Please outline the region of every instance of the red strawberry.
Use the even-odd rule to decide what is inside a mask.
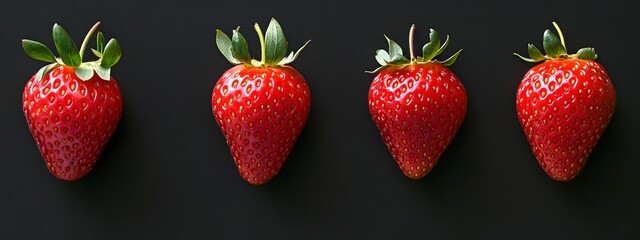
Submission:
[[[390,39],[386,38],[389,44],[389,52],[381,49],[376,51],[376,60],[383,66],[373,71],[378,73],[370,87],[368,100],[370,113],[381,134],[384,141],[403,173],[411,179],[420,179],[430,172],[451,142],[462,123],[467,109],[467,96],[463,85],[454,73],[447,68],[455,61],[461,50],[445,61],[438,61],[433,59],[445,49],[449,41],[448,35],[442,46],[437,32],[431,28],[430,41],[423,48],[423,57],[415,58],[413,54],[413,33],[415,26],[412,25],[409,38],[411,58],[407,59],[403,56],[400,46]]]
[[[295,60],[306,45],[286,57],[287,43],[280,25],[272,18],[264,38],[257,22],[254,26],[258,34],[262,49],[262,62],[251,59],[246,41],[236,28],[231,39],[221,31],[217,29],[216,44],[227,60],[237,65],[224,73],[215,86],[212,95],[212,107],[214,116],[226,139],[240,174],[250,184],[258,185],[266,183],[278,173],[300,134],[309,114],[310,108],[310,92],[305,80],[294,68],[285,65]]]
[[[53,28],[54,43],[61,58],[56,58],[50,50],[41,43],[24,39],[22,43],[23,49],[31,58],[52,63],[41,68],[27,83],[23,95],[23,108],[29,128],[50,171],[57,178],[70,181],[79,179],[91,171],[106,143],[114,132],[121,117],[122,107],[122,98],[118,84],[110,75],[110,68],[117,63],[121,55],[119,43],[113,38],[105,45],[105,37],[99,32],[97,38],[97,49],[92,49],[98,60],[91,62],[82,62],[82,56],[89,39],[98,26],[98,21],[88,33],[79,51],[74,43],[61,26],[55,24]]]
[[[613,115],[616,102],[616,94],[610,79],[605,70],[601,65],[594,61],[597,57],[593,48],[582,48],[575,54],[568,55],[565,45],[563,36],[557,24],[552,22],[558,32],[559,38],[549,30],[545,31],[543,44],[546,55],[544,55],[532,44],[528,44],[529,59],[515,54],[527,62],[542,62],[528,71],[520,84],[516,97],[516,106],[519,120],[530,144],[533,152],[542,168],[553,180],[566,181],[574,179],[583,167],[597,142],[604,132]]]

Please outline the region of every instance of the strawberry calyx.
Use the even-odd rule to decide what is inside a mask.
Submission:
[[[60,57],[56,57],[48,47],[39,42],[27,39],[22,39],[22,45],[23,49],[27,55],[34,59],[50,63],[37,71],[35,80],[40,81],[49,71],[58,66],[68,66],[75,69],[75,73],[80,80],[87,81],[94,76],[94,72],[103,80],[110,81],[111,68],[120,60],[122,52],[119,43],[116,39],[112,38],[106,44],[104,35],[99,31],[96,36],[97,44],[96,49],[91,49],[93,53],[98,59],[94,61],[83,62],[84,53],[89,40],[100,24],[98,21],[89,31],[85,37],[79,50],[71,38],[63,28],[56,23],[53,27],[53,38],[56,49]]]
[[[240,27],[238,27],[232,31],[232,37],[230,38],[225,33],[216,28],[216,45],[226,59],[233,64],[244,64],[248,66],[262,67],[283,66],[296,60],[301,52],[311,40],[309,40],[296,52],[292,51],[289,55],[286,55],[288,44],[280,24],[273,18],[272,18],[264,35],[257,22],[253,25],[258,35],[261,46],[261,60],[259,61],[251,58],[247,42],[243,36],[239,31]]]
[[[557,36],[547,28],[543,35],[543,47],[546,55],[544,55],[532,44],[528,44],[528,50],[529,58],[523,56],[517,53],[513,53],[523,60],[529,62],[536,62],[552,60],[574,59],[591,60],[595,60],[599,56],[595,53],[595,49],[591,47],[581,48],[574,54],[568,54],[566,49],[565,40],[561,30],[556,22],[552,22],[558,34]]]
[[[389,38],[385,35],[384,36],[388,43],[389,47],[389,51],[382,49],[376,50],[375,59],[381,66],[372,71],[365,71],[368,73],[376,73],[389,66],[398,66],[402,67],[417,64],[431,63],[435,62],[448,66],[452,65],[456,60],[463,49],[459,50],[446,60],[441,61],[434,59],[445,50],[449,43],[449,34],[442,44],[438,32],[431,28],[429,36],[430,41],[422,47],[423,56],[414,57],[414,50],[413,42],[414,36],[415,26],[413,23],[409,32],[409,37],[410,59],[407,59],[403,54],[402,48],[394,41]]]

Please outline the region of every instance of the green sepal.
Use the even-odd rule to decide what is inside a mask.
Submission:
[[[443,44],[441,45],[436,54],[436,56],[440,55],[446,48],[448,46],[450,38],[449,35],[447,35],[445,40]]]
[[[567,53],[565,46],[563,46],[561,40],[553,33],[549,30],[548,29],[544,32],[543,39],[543,47],[545,51],[545,52],[550,58],[554,58],[556,57]]]
[[[233,64],[240,64],[241,62],[236,59],[233,55],[232,50],[232,44],[231,40],[225,33],[218,29],[216,31],[216,44],[218,48],[223,55],[227,60]]]
[[[89,80],[93,77],[94,73],[94,69],[91,67],[87,65],[83,64],[75,69],[75,73],[77,77],[84,81],[88,81]]]
[[[52,69],[56,66],[57,66],[58,63],[51,63],[53,64],[49,64],[45,66],[44,66],[37,71],[36,76],[36,81],[41,81],[44,76]]]
[[[528,52],[530,59],[531,59],[537,62],[545,59],[545,56],[532,44],[528,44]]]
[[[31,40],[25,39],[22,40],[22,45],[23,49],[28,56],[34,59],[38,60],[52,63],[56,61],[55,57],[49,48],[47,47],[43,44],[39,42]]]
[[[122,52],[121,49],[119,42],[115,39],[113,38],[109,40],[109,41],[106,45],[103,54],[100,65],[101,66],[105,68],[110,68],[113,66],[120,60]]]
[[[376,73],[382,69],[388,66],[391,61],[392,61],[390,56],[388,52],[386,50],[382,49],[377,49],[376,52],[375,58],[376,60],[381,66],[371,71],[364,71],[367,73]],[[398,58],[398,55],[396,55],[396,58]]]
[[[265,57],[264,62],[267,66],[276,65],[286,56],[287,48],[287,42],[284,34],[282,29],[280,25],[276,20],[272,18],[269,24],[265,33]]]
[[[104,51],[104,50],[106,43],[104,35],[103,36],[102,32],[98,32],[96,38],[96,50],[100,53],[101,56]]]
[[[433,29],[430,29],[430,32],[429,36],[430,42],[424,45],[422,50],[423,52],[422,62],[430,61],[431,60],[439,54],[440,50],[440,40],[438,32]]]
[[[395,65],[406,64],[412,62],[404,56],[402,55],[393,55],[388,63],[388,64]]]
[[[232,44],[232,53],[235,58],[239,61],[246,64],[250,64],[251,58],[249,51],[248,45],[245,39],[241,33],[239,31],[239,26],[237,29],[233,30],[232,39],[231,38]]]
[[[394,41],[389,38],[385,35],[384,36],[388,42],[389,48],[389,52],[388,52],[390,56],[399,55],[403,55],[403,52],[401,47]]]
[[[82,61],[81,57],[78,51],[78,49],[73,41],[62,27],[56,23],[53,28],[53,33],[54,43],[62,61],[66,65],[74,67],[79,67]]]
[[[110,80],[110,76],[111,68],[105,68],[101,66],[100,67],[100,62],[98,59],[98,61],[82,63],[79,67],[75,69],[75,73],[77,77],[84,81],[88,81],[89,80],[96,74],[102,79],[108,81]]]
[[[445,41],[441,44],[439,33],[434,29],[430,29],[430,33],[429,36],[430,42],[424,45],[423,49],[423,56],[416,58],[416,62],[437,62],[442,64],[445,66],[450,66],[455,62],[462,50],[457,51],[454,55],[443,61],[434,60],[434,58],[438,56],[445,50],[449,43],[450,39],[449,35],[447,35]]]
[[[97,50],[95,49],[91,49],[92,52],[96,57],[101,58],[103,57],[103,54]]]
[[[576,54],[577,58],[584,60],[593,60],[597,59],[598,55],[595,53],[595,49],[593,48],[583,48],[579,50],[578,51]]]
[[[389,55],[387,51],[383,49],[378,49],[376,52],[375,58],[378,63],[383,66],[387,65],[387,63],[391,60]]]
[[[430,42],[435,44],[439,49],[440,45],[440,39],[439,35],[437,31],[433,29],[430,29],[430,33],[429,36]]]
[[[108,81],[110,80],[110,74],[111,68],[106,68],[99,66],[94,66],[93,69],[101,79]]]
[[[440,63],[444,65],[445,66],[450,66],[456,61],[462,50],[461,48],[459,51],[458,51],[453,55],[447,59],[443,61],[437,61]]]
[[[516,56],[527,62],[532,62],[530,63],[538,62],[538,61],[525,57],[517,53],[512,53]]]
[[[278,64],[279,65],[285,65],[290,63],[296,60],[300,54],[303,49],[312,41],[310,40],[307,41],[307,42],[294,53],[293,51],[286,57],[281,60]]]
[[[431,60],[435,57],[436,57],[439,47],[440,46],[436,45],[440,43],[428,42],[430,43],[425,44],[422,50],[423,52],[422,62],[426,62]]]
[[[376,73],[382,70],[384,68],[389,66],[387,65],[383,65],[385,66],[381,66],[371,71],[365,71],[365,73]]]

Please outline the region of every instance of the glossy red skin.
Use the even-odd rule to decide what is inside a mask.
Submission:
[[[240,174],[242,178],[251,184],[258,185],[266,183],[278,173],[293,147],[305,124],[310,111],[310,94],[309,89],[302,75],[290,66],[276,67],[257,67],[241,65],[237,65],[224,73],[215,86],[212,95],[212,108],[214,116],[226,140]]]
[[[546,61],[534,67],[526,73],[518,89],[516,97],[516,106],[519,119],[533,152],[542,168],[552,179],[560,181],[567,181],[576,177],[585,164],[594,147],[604,132],[613,115],[616,102],[616,92],[605,70],[599,63],[589,60],[570,59]]]
[[[113,77],[108,81],[100,79],[96,73],[89,81],[83,81],[76,77],[74,68],[66,66],[58,66],[45,75],[41,81],[36,81],[35,75],[27,82],[23,94],[23,108],[28,126],[33,136],[50,172],[56,177],[63,180],[71,181],[79,179],[91,171],[99,157],[105,145],[114,132],[121,117],[122,111],[122,99],[119,86]]]
[[[371,115],[380,132],[383,139],[391,154],[405,175],[413,179],[420,179],[430,172],[451,142],[462,123],[467,109],[467,97],[464,87],[456,75],[440,63],[424,63],[401,67],[388,67],[379,72],[370,86],[368,101]]]

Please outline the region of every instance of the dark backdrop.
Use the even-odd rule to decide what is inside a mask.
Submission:
[[[6,1],[0,10],[1,69],[0,94],[0,239],[28,239],[199,238],[324,239],[432,237],[439,239],[499,238],[638,239],[640,188],[638,137],[640,119],[637,68],[639,3],[616,4],[611,1],[497,1],[278,1],[157,1],[141,2],[115,1]],[[49,173],[28,129],[21,108],[21,96],[25,82],[44,64],[26,57],[20,46],[20,38],[30,38],[52,46],[51,27],[56,22],[63,25],[79,45],[88,28],[100,19],[102,32],[119,40],[125,53],[112,72],[121,85],[125,106],[122,121],[94,170],[77,183],[58,180]],[[312,109],[306,127],[279,175],[266,185],[254,187],[241,179],[211,111],[210,98],[214,83],[230,65],[218,51],[214,41],[216,27],[228,31],[240,25],[255,57],[260,49],[251,25],[257,21],[265,29],[271,16],[279,19],[293,50],[310,38],[314,40],[293,65],[306,77],[312,94]],[[531,65],[511,55],[514,51],[525,54],[527,42],[540,46],[543,32],[555,19],[564,30],[570,52],[585,46],[595,47],[618,92],[618,105],[611,123],[581,174],[572,182],[554,182],[545,175],[532,155],[515,113],[515,93],[520,80]],[[363,72],[377,67],[373,51],[387,46],[382,34],[386,33],[406,49],[408,28],[413,23],[417,24],[417,46],[426,43],[429,27],[453,36],[445,57],[461,48],[465,49],[453,68],[466,87],[469,99],[468,112],[462,128],[434,170],[419,182],[402,175],[383,143],[367,109],[367,92],[373,76]]]

